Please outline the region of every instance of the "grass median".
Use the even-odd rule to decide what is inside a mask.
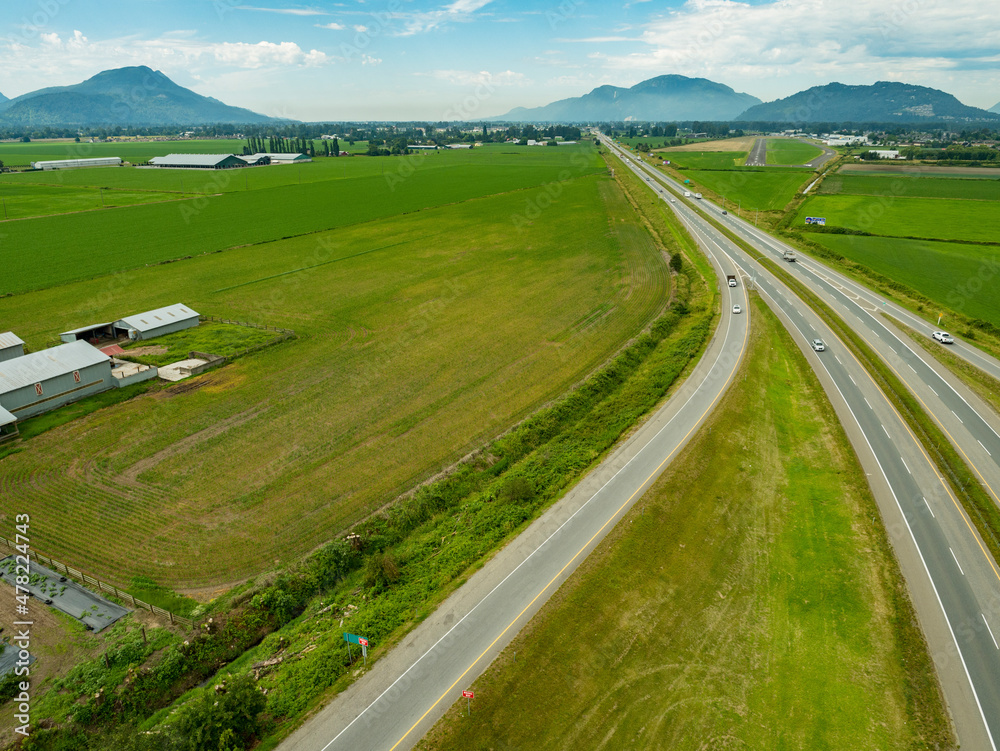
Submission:
[[[736,383],[707,424],[649,492],[478,682],[470,718],[459,701],[418,748],[424,749],[544,749],[863,748],[900,749],[952,747],[954,743],[929,657],[882,526],[871,521],[877,510],[864,475],[820,385],[788,335],[759,299],[754,299],[751,353]]]

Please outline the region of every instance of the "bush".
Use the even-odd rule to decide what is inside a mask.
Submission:
[[[211,689],[205,690],[199,698],[181,710],[179,718],[173,727],[182,742],[181,747],[187,751],[218,751],[222,749],[242,749],[247,747],[260,730],[260,716],[266,705],[266,699],[250,675],[225,678]]]

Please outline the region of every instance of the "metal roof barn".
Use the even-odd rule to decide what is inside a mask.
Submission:
[[[114,324],[116,329],[123,329],[131,339],[139,340],[151,338],[198,326],[200,318],[199,314],[182,304],[177,304],[122,318]]]
[[[10,360],[24,355],[24,342],[16,335],[11,332],[0,333],[0,362]]]
[[[111,322],[96,324],[86,326],[60,333],[60,338],[63,342],[68,343],[79,340],[86,340],[106,338],[111,339],[115,338],[113,328],[115,323]]]
[[[17,418],[11,413],[1,406],[0,407],[0,427],[6,426],[15,422]]]
[[[216,169],[223,169],[247,166],[247,162],[242,158],[232,154],[171,154],[166,156],[151,158],[150,164],[157,167],[180,168]]]
[[[65,160],[47,160],[31,162],[32,168],[38,170],[52,170],[72,168],[111,166],[120,166],[122,163],[122,159],[117,157],[104,157],[100,158],[71,159]]]
[[[86,342],[77,341],[26,355],[0,364],[0,405],[20,420],[114,387],[110,358]]]
[[[246,160],[252,163],[260,161],[265,157],[269,157],[271,164],[286,163],[301,163],[312,162],[312,158],[306,154],[300,153],[258,153],[250,156],[242,157]]]

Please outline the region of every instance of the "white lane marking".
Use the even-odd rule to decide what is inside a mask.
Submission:
[[[992,457],[991,453],[985,446],[982,442],[977,439],[977,441],[983,449],[983,450],[987,452],[988,455]]]
[[[850,373],[848,373],[849,377],[856,387],[857,385],[858,384],[854,380]]]
[[[981,613],[981,615],[987,628],[995,647],[1000,651],[1000,645],[998,645],[997,641],[993,634],[992,630],[989,625],[984,614]]]
[[[839,364],[843,365],[843,363],[839,358],[839,357],[835,355],[835,358]]]
[[[881,425],[882,428],[885,433],[890,440],[892,440],[890,435],[884,425]]]
[[[864,400],[867,406],[873,411],[873,409],[871,405],[868,401],[867,398],[864,398]]]
[[[927,500],[924,496],[923,500],[928,509],[932,516],[932,518],[936,518],[936,517]]]
[[[935,390],[931,387],[928,384],[928,388],[933,392],[935,396],[939,396]]]
[[[960,573],[964,576],[964,571],[959,563],[957,559],[957,557],[951,547],[949,547],[949,551],[950,551],[956,564],[959,569]]]
[[[916,375],[917,371],[908,363],[906,363],[907,367],[909,367]]]
[[[960,423],[964,424],[964,420],[963,422],[960,417],[953,411],[955,410],[950,410],[952,411],[954,416],[958,419]]]
[[[901,461],[903,464],[908,473],[912,475],[912,472],[910,471],[908,466],[905,461],[906,460],[901,457],[900,456]]]

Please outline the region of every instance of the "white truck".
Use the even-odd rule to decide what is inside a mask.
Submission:
[[[702,199],[702,194],[700,193],[695,193],[694,196],[697,199]]]
[[[737,287],[737,279],[735,275],[727,275],[727,281],[729,287]]]
[[[796,260],[796,253],[792,250],[785,250],[783,253],[782,258],[784,261],[795,262]]]

